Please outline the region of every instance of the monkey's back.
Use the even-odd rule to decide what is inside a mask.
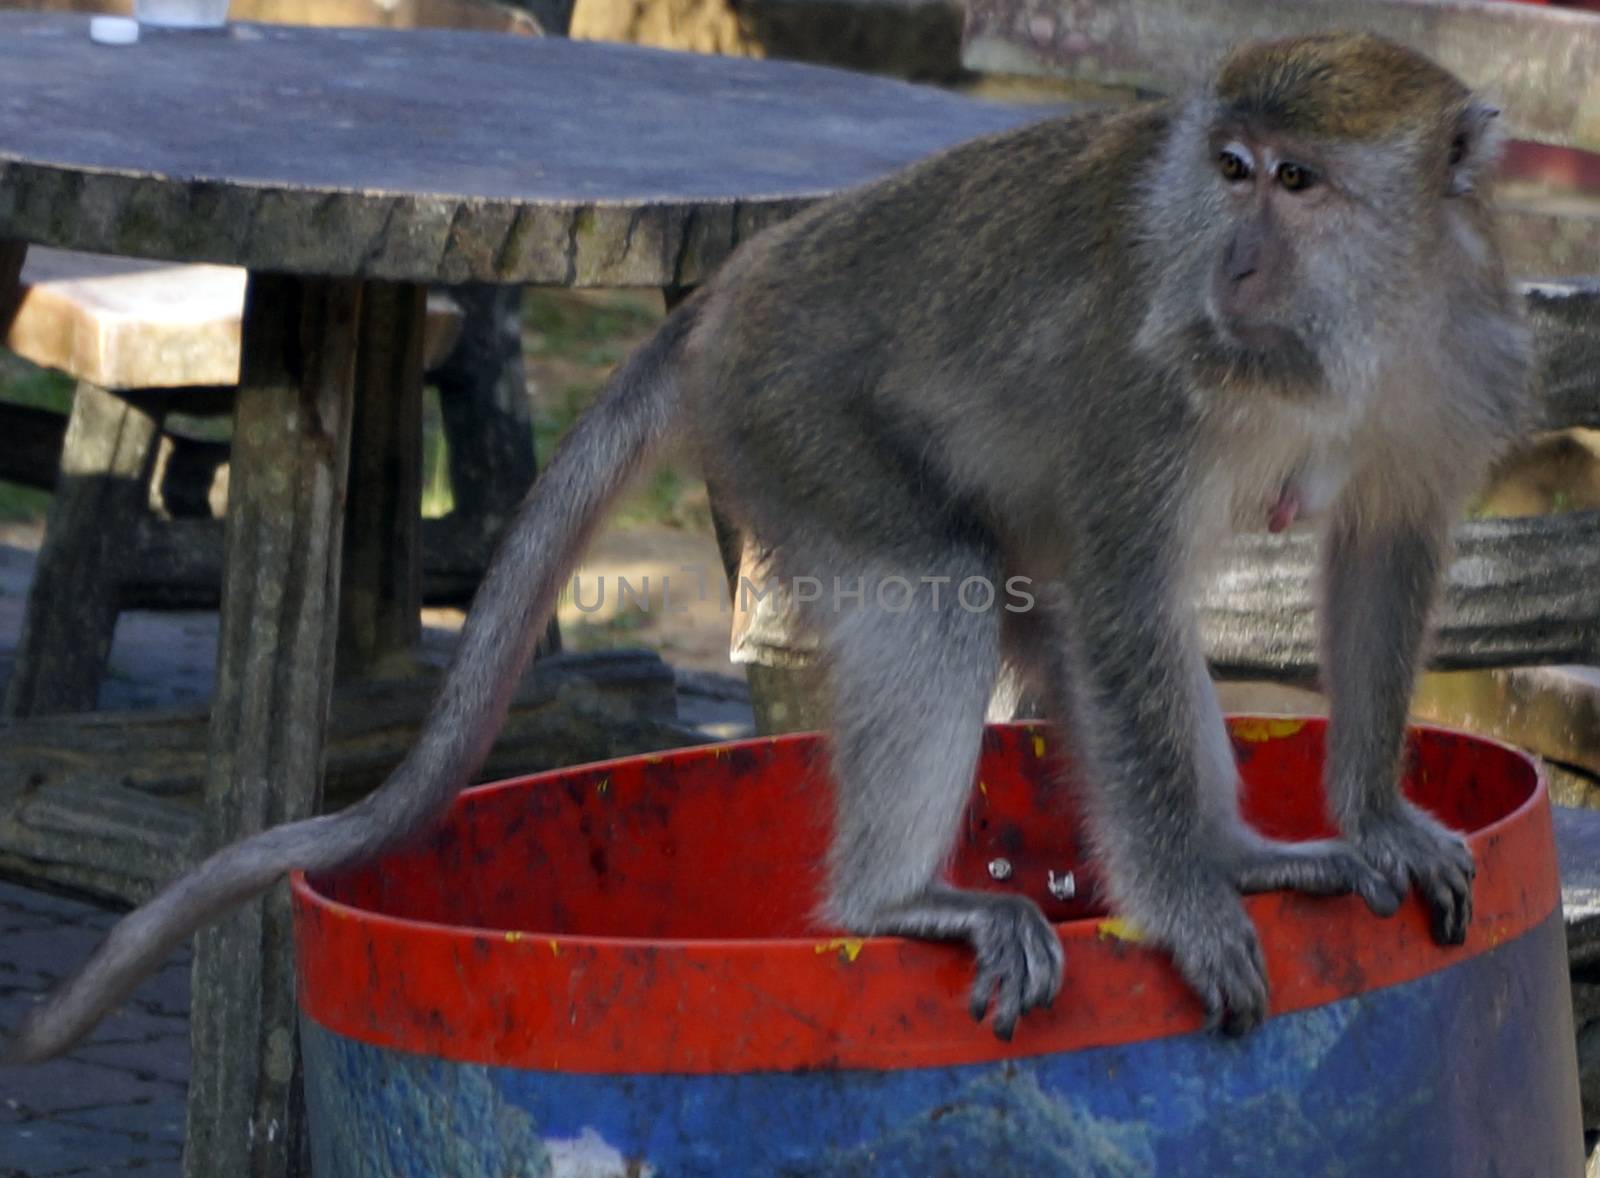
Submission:
[[[944,512],[946,528],[985,529],[991,512],[987,493],[1008,473],[1006,455],[1075,428],[1074,358],[1128,348],[1130,340],[1102,338],[1106,317],[1087,310],[1136,301],[1140,281],[1128,201],[1172,117],[1167,104],[1149,104],[1128,110],[1057,117],[957,146],[874,183],[826,201],[748,243],[713,281],[684,371],[685,397],[711,485],[741,509],[758,535],[775,536],[797,527],[796,504],[837,540],[852,547],[897,543],[908,534],[907,516]]]

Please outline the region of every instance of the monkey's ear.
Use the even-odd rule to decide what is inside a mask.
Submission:
[[[1481,178],[1490,173],[1499,160],[1505,134],[1498,123],[1500,112],[1498,107],[1478,98],[1473,98],[1457,117],[1452,138],[1448,146],[1446,195],[1454,197],[1473,192]]]

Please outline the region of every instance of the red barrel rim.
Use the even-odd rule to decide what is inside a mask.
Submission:
[[[329,1031],[373,1045],[465,1062],[585,1073],[717,1073],[814,1068],[905,1068],[977,1063],[1146,1040],[1196,1031],[1204,1012],[1167,961],[1118,920],[1101,916],[1057,923],[1067,960],[1064,989],[1052,1009],[1028,1014],[1008,1044],[964,1012],[973,960],[963,948],[890,938],[831,935],[712,939],[551,933],[447,924],[362,909],[331,898],[299,872],[291,877],[302,1011]],[[1453,967],[1523,934],[1558,910],[1560,895],[1545,775],[1539,763],[1519,750],[1479,736],[1429,726],[1413,729],[1413,742],[1424,751],[1447,742],[1522,775],[1528,792],[1521,802],[1467,836],[1479,866],[1468,938],[1460,948],[1434,945],[1423,903],[1413,894],[1394,917],[1380,921],[1355,897],[1315,898],[1282,892],[1246,898],[1246,907],[1262,936],[1275,1014],[1318,1006]],[[609,781],[644,765],[669,771],[742,750],[782,754],[816,744],[811,733],[624,758],[480,786],[463,793],[452,814],[499,793]],[[1229,720],[1237,743],[1319,739],[1325,722],[1316,718],[1238,717]],[[996,728],[1029,734],[1038,746],[1046,728],[1010,725]]]

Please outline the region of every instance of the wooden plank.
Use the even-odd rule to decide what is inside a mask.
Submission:
[[[339,613],[337,666],[341,677],[363,678],[408,658],[420,634],[420,521],[422,490],[422,385],[426,290],[422,285],[372,282],[364,288],[356,360],[356,388],[349,472]]]
[[[1162,93],[1202,77],[1231,44],[1249,38],[1292,35],[1336,28],[1367,28],[1423,51],[1472,85],[1489,89],[1503,105],[1513,134],[1540,142],[1600,150],[1600,15],[1555,7],[1457,0],[1096,0],[1091,4],[1044,0],[969,0],[963,59],[968,68],[1000,73],[1062,76]]]
[[[210,763],[205,792],[205,846],[214,848],[273,825],[309,816],[318,806],[333,668],[340,560],[361,290],[357,282],[256,274],[247,287],[243,341],[243,373],[235,417],[217,685],[210,728]],[[304,1131],[292,1097],[298,1075],[288,902],[281,888],[196,937],[191,1028],[193,1066],[184,1167],[185,1175],[249,1174],[264,1178],[289,1175],[299,1163]]]
[[[20,301],[14,316],[0,334],[0,344],[33,362],[110,389],[166,389],[195,395],[238,383],[240,330],[246,271],[234,266],[156,262],[34,247],[22,271]],[[447,354],[459,331],[459,311],[447,298],[429,299],[425,354],[432,360]],[[202,408],[185,411],[206,412],[213,407],[202,402]]]
[[[1538,359],[1537,377],[1544,404],[1543,428],[1558,429],[1577,427],[1600,429],[1600,278],[1525,284],[1524,289],[1535,334]]]
[[[1555,516],[1471,521],[1460,528],[1431,653],[1435,669],[1600,662],[1600,559],[1600,512],[1575,512]],[[1219,570],[1199,594],[1199,615],[1212,666],[1227,677],[1303,680],[1315,673],[1318,659],[1314,605],[1315,535],[1296,531],[1273,537],[1264,533],[1238,537],[1229,544]]]
[[[537,475],[533,422],[522,344],[522,292],[520,287],[476,283],[452,286],[447,293],[461,311],[461,333],[453,351],[429,372],[429,378],[438,387],[453,505],[448,517],[435,523],[432,537],[424,521],[424,599],[444,591],[440,583],[442,549],[429,545],[442,534],[462,552],[493,552]],[[559,624],[552,616],[536,656],[542,658],[561,649]],[[470,583],[473,591],[487,563],[478,557]]]
[[[1496,200],[1507,272],[1521,278],[1594,275],[1600,272],[1600,196],[1591,193],[1556,198],[1515,192],[1498,192]]]
[[[33,791],[0,808],[0,872],[30,880],[48,881],[123,903],[139,903],[193,859],[200,838],[201,812],[193,797],[185,800],[158,797],[102,777],[71,781]]]
[[[30,247],[26,241],[0,236],[0,330],[7,326],[14,313],[20,290],[20,276],[28,255]]]
[[[122,583],[123,608],[215,608],[219,600],[224,525],[222,520],[204,519],[159,520],[140,521],[138,543],[128,555]],[[452,516],[421,521],[423,564],[423,600],[431,604],[466,604],[471,598],[492,555],[495,536]]]
[[[454,351],[428,374],[438,388],[453,500],[453,513],[498,537],[531,487],[537,471],[530,404],[522,347],[522,288],[488,284],[468,284],[451,288],[449,293],[462,311],[462,330]]]

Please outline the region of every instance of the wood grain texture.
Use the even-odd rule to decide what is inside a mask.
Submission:
[[[704,278],[745,238],[829,192],[866,181],[956,141],[1040,117],[1041,110],[987,104],[895,81],[788,63],[711,58],[624,46],[446,31],[325,30],[239,24],[212,35],[148,30],[136,46],[112,49],[88,42],[84,17],[0,12],[0,233],[36,243],[134,256],[229,263],[259,270],[414,281],[536,283],[569,286],[685,286]]]
[[[1473,85],[1491,90],[1504,108],[1513,134],[1540,142],[1600,150],[1600,15],[1554,7],[1457,0],[1128,0],[970,0],[964,40],[964,62],[969,68],[1012,74],[1050,74],[1162,92],[1202,76],[1233,43],[1254,37],[1287,36],[1338,28],[1361,28],[1377,32],[1422,51]]]
[[[238,267],[144,261],[37,247],[29,251],[21,276],[20,300],[8,323],[0,325],[0,345],[41,366],[54,368],[107,389],[214,389],[238,383],[241,321],[246,272]],[[461,312],[443,294],[429,298],[425,354],[431,364],[449,353],[461,331]],[[184,412],[207,412],[207,407],[182,406]]]
[[[15,666],[6,691],[3,714],[13,717],[94,709],[117,622],[119,586],[114,571],[125,563],[139,522],[147,514],[147,489],[162,420],[161,410],[148,400],[126,397],[82,381],[76,387],[61,453],[61,463],[17,649]]]
[[[333,675],[340,550],[353,404],[361,286],[352,280],[253,275],[246,292],[243,337],[244,368],[235,413],[217,686],[211,714],[203,844],[209,849],[316,812]],[[302,1139],[293,1097],[298,1071],[288,905],[281,887],[200,933],[196,940],[191,1025],[192,1069],[184,1169],[189,1178],[220,1174],[282,1175],[294,1172]]]
[[[1432,667],[1439,670],[1600,661],[1600,512],[1576,512],[1556,516],[1472,521],[1456,530],[1456,549],[1430,649]],[[1227,677],[1305,680],[1316,672],[1318,657],[1314,609],[1315,535],[1297,532],[1274,536],[1255,534],[1236,538],[1228,546],[1217,574],[1200,592],[1198,610],[1207,653],[1215,670]]]
[[[138,903],[192,862],[200,849],[202,812],[198,800],[205,774],[208,708],[194,707],[38,717],[10,722],[6,728],[6,756],[0,759],[0,869],[65,885],[123,902]],[[486,780],[701,742],[701,733],[676,722],[676,681],[672,669],[649,651],[607,651],[557,656],[541,661],[524,679],[479,778]],[[354,800],[380,783],[410,748],[440,682],[436,672],[402,680],[345,685],[335,696],[329,727],[326,790],[333,800]]]
[[[420,634],[423,362],[426,289],[419,284],[368,282],[362,295],[338,627],[337,668],[341,677],[360,678],[378,674],[390,660],[407,660]]]

